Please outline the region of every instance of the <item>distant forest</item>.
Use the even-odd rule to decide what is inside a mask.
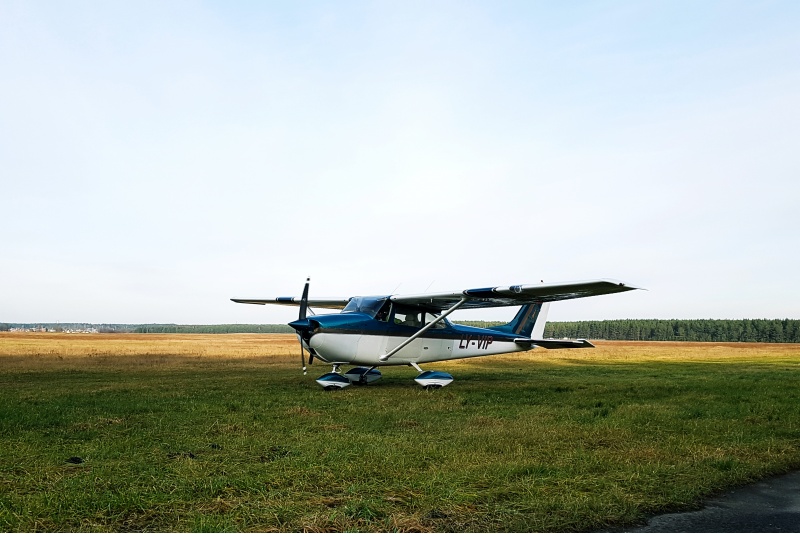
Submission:
[[[618,340],[722,342],[749,342],[800,343],[800,320],[793,319],[695,320],[673,320],[637,319],[632,320],[579,321],[575,322],[547,322],[544,334],[547,338],[574,338]],[[17,330],[36,330],[60,332],[171,333],[292,333],[290,326],[279,324],[251,325],[242,324],[212,325],[143,324],[38,323],[0,323],[0,331]],[[460,324],[482,327],[498,326],[502,322],[464,321]]]
[[[548,322],[545,327],[544,338],[575,338],[613,340],[674,341],[711,342],[751,342],[796,343],[800,342],[800,320],[792,319],[759,319],[725,320],[704,319],[690,320],[627,319],[621,320],[562,322]],[[472,321],[463,324],[489,327],[501,323]]]
[[[135,333],[210,333],[215,334],[238,333],[294,333],[293,329],[287,325],[283,324],[266,324],[262,325],[240,324],[214,325],[194,325],[155,324],[151,325],[139,325],[132,331]]]
[[[0,323],[0,331],[18,330],[31,331],[103,333],[209,333],[214,334],[237,333],[293,333],[294,329],[284,324],[239,324],[205,325],[150,324],[104,324],[82,323]]]

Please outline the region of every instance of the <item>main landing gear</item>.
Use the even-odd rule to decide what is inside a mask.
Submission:
[[[351,385],[351,381],[340,373],[340,364],[332,364],[332,371],[323,375],[316,380],[317,383],[327,391],[338,389],[342,389]]]
[[[423,371],[415,362],[408,365],[412,365],[420,374],[415,378],[415,382],[427,390],[435,389],[439,389],[448,385],[453,382],[453,377],[448,373],[437,371]]]
[[[382,376],[381,372],[373,366],[374,367],[357,367],[346,372],[344,376],[348,378],[353,385],[367,385],[380,379]]]
[[[326,390],[342,389],[350,385],[365,385],[370,384],[380,379],[382,375],[380,371],[374,367],[357,367],[350,370],[343,374],[340,371],[340,364],[332,364],[332,371],[318,378],[316,382]]]
[[[332,371],[323,375],[315,381],[326,390],[331,390],[342,389],[351,385],[367,385],[379,380],[382,376],[381,372],[374,367],[356,367],[342,374],[340,370],[340,364],[332,364]],[[453,382],[453,377],[448,373],[440,371],[424,371],[415,363],[408,364],[415,368],[420,374],[415,378],[415,382],[427,390],[438,389],[446,386]]]

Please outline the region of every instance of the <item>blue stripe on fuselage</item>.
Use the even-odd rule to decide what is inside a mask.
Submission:
[[[420,328],[413,327],[376,320],[366,314],[358,313],[342,313],[338,314],[312,316],[308,319],[319,323],[319,329],[314,331],[314,334],[319,333],[367,335],[400,337],[407,338],[417,332]],[[454,324],[444,321],[444,328],[433,327],[425,332],[421,338],[462,340],[466,336],[491,336],[494,341],[513,341],[521,336],[511,333],[507,334],[496,330]]]

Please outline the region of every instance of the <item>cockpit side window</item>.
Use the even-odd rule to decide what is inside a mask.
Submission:
[[[385,303],[385,299],[364,298],[361,306],[359,311],[368,315],[374,318],[380,310]]]
[[[375,316],[376,320],[384,322],[387,322],[390,316],[391,309],[392,305],[391,301],[387,300],[383,304],[383,305],[380,309]]]

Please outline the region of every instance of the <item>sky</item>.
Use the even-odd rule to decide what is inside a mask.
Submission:
[[[295,308],[239,305],[228,299],[300,295],[306,277],[311,277],[311,297],[456,291],[474,287],[611,278],[648,290],[554,303],[548,318],[561,321],[636,318],[800,318],[800,31],[800,2],[790,1],[349,1],[136,2],[0,0],[0,322],[177,323],[181,324],[280,323],[296,319]],[[511,319],[514,309],[461,312],[464,319]]]

